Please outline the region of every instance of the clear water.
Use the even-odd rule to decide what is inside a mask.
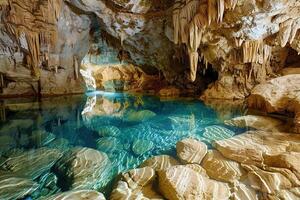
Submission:
[[[94,92],[84,95],[45,99],[40,102],[20,99],[4,101],[0,111],[1,122],[0,127],[0,173],[6,170],[2,163],[16,153],[20,154],[44,147],[58,149],[62,152],[76,146],[92,148],[106,153],[110,161],[109,176],[102,185],[102,192],[110,193],[112,181],[119,173],[138,166],[149,157],[164,154],[176,156],[175,144],[180,140],[187,137],[196,138],[203,141],[210,147],[212,141],[231,137],[244,131],[244,130],[224,125],[222,115],[211,108],[204,105],[201,101],[188,99],[166,100],[161,100],[157,97],[132,95],[117,93]],[[60,184],[52,190],[44,190],[44,181],[51,169],[47,169],[42,175],[38,175],[32,179],[40,184],[39,189],[40,193],[27,198],[39,198],[39,195],[47,195],[59,192],[66,189]],[[230,117],[239,116],[241,111],[230,112]]]

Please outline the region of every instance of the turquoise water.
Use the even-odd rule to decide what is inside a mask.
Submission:
[[[96,189],[109,193],[114,179],[119,173],[138,166],[149,157],[164,154],[176,156],[175,146],[177,141],[187,137],[192,137],[203,141],[210,146],[212,141],[231,137],[245,130],[223,125],[223,114],[205,105],[201,101],[188,99],[164,100],[150,96],[142,96],[118,93],[95,92],[84,95],[44,99],[40,102],[26,99],[8,100],[3,100],[0,112],[0,189],[1,187],[1,179],[6,179],[1,174],[15,173],[17,168],[17,176],[25,177],[39,184],[38,190],[21,198],[35,199],[70,189],[64,184],[64,180],[52,169],[56,160],[44,167],[41,161],[34,162],[37,158],[49,155],[39,154],[35,157],[30,155],[42,148],[52,149],[63,153],[74,147],[88,147],[106,154],[110,162],[104,179],[99,181]],[[240,110],[227,112],[226,117],[241,116]],[[22,164],[17,161],[7,164],[7,160],[17,156]],[[26,166],[26,162],[30,162],[28,165],[31,170],[21,166]],[[49,186],[49,179],[53,185]],[[222,110],[227,110],[224,106]]]

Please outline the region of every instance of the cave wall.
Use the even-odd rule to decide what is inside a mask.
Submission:
[[[160,73],[172,85],[199,95],[211,80],[207,80],[210,72],[205,76],[207,70],[218,73],[217,80],[209,85],[207,90],[202,94],[201,99],[219,98],[224,99],[241,99],[247,97],[254,86],[269,79],[281,75],[285,67],[299,68],[292,63],[287,66],[285,63],[299,59],[294,54],[300,52],[300,35],[298,31],[300,24],[300,2],[295,0],[266,0],[262,1],[248,0],[207,0],[203,1],[195,0],[130,0],[126,1],[114,0],[45,0],[37,2],[30,0],[9,0],[1,6],[0,47],[0,65],[2,96],[25,94],[29,95],[38,94],[46,95],[84,92],[85,86],[79,71],[81,61],[102,64],[106,62],[119,63],[129,63],[148,72]],[[294,69],[284,73],[298,73],[298,69]],[[103,54],[106,48],[108,54]]]

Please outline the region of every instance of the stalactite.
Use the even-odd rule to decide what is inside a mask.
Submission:
[[[292,25],[293,21],[292,19],[289,19],[284,22],[280,24],[279,38],[281,47],[285,47],[289,40],[291,33],[292,29]]]
[[[205,28],[212,23],[221,23],[223,20],[224,13],[226,9],[234,9],[237,3],[237,0],[209,0],[205,3],[198,0],[176,0],[173,10],[174,39],[174,44],[186,44],[187,46],[189,56],[191,73],[190,76],[192,81],[196,80],[196,75],[199,56],[197,51],[201,43],[202,35]]]

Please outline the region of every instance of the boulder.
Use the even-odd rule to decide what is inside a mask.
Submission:
[[[179,158],[183,163],[191,163],[200,164],[202,160],[207,152],[207,148],[206,144],[200,141],[194,139],[188,138],[177,142],[176,147],[177,155]]]
[[[108,173],[111,166],[110,161],[106,154],[93,149],[87,148],[75,147],[66,152],[64,156],[56,163],[54,169],[61,179],[64,183],[65,189],[79,190],[86,189],[97,189],[102,187],[106,185],[109,180]]]
[[[205,157],[204,158],[201,164],[210,178],[221,181],[232,183],[238,180],[240,180],[241,177],[245,175],[245,171],[240,165],[240,164],[234,161],[228,159],[222,156],[222,154],[215,150],[209,150]]]
[[[131,170],[126,173],[121,174],[121,179],[118,181],[117,185],[112,192],[110,199],[114,200],[125,199],[163,199],[155,190],[154,185],[155,177],[155,172],[152,168],[148,167],[143,167],[145,168],[140,168]]]
[[[156,116],[156,113],[153,112],[149,110],[142,110],[138,111],[131,110],[127,111],[126,116],[125,114],[124,120],[128,122],[141,122],[146,121]]]
[[[234,200],[258,200],[258,195],[257,191],[256,191],[252,188],[241,183],[238,183],[238,184],[235,189],[235,190],[232,195]]]
[[[31,180],[26,178],[18,177],[19,176],[4,171],[0,171],[0,199],[10,200],[21,199],[35,192],[39,187],[39,185],[35,182]]]
[[[6,159],[2,165],[2,168],[11,171],[11,172],[20,174],[25,177],[27,177],[33,180],[37,178],[50,169],[62,155],[60,151],[55,149],[51,149],[43,147],[44,148],[35,149],[23,152],[14,153],[10,155],[8,159]]]
[[[102,137],[116,136],[121,134],[121,132],[119,128],[115,126],[102,126],[104,127],[100,127],[98,130],[98,135]]]
[[[299,88],[300,82],[300,74],[295,74],[293,75],[288,75],[276,78],[270,80],[265,83],[257,85],[252,91],[248,99],[248,106],[251,108],[258,109],[265,112],[270,113],[280,113],[284,114],[287,112],[292,112],[295,116],[294,122],[295,126],[295,131],[300,133],[300,92]]]
[[[205,132],[204,130],[203,136],[210,142],[221,140],[233,137],[235,134],[234,132],[224,127],[216,125],[211,125],[213,126],[208,126],[204,128]]]
[[[105,198],[103,194],[96,191],[90,190],[75,190],[73,191],[69,191],[53,195],[47,198],[42,199],[44,200],[105,200]]]
[[[234,160],[240,163],[250,164],[251,165],[262,166],[264,161],[263,154],[273,155],[277,155],[285,152],[292,148],[297,148],[300,144],[300,134],[292,134],[275,132],[255,131],[248,131],[248,132],[235,136],[231,138],[214,142],[213,145],[223,156],[229,159]]]
[[[155,156],[148,159],[141,164],[140,167],[147,167],[147,166],[152,168],[156,171],[163,170],[168,168],[172,166],[179,165],[179,162],[175,159],[172,157],[168,155],[161,155],[159,156]]]
[[[159,186],[160,190],[164,196],[168,199],[177,200],[185,200],[208,199],[206,200],[212,199],[225,200],[229,199],[230,195],[230,191],[228,185],[225,183],[215,181],[208,178],[188,167],[182,166],[174,166],[159,172]]]

